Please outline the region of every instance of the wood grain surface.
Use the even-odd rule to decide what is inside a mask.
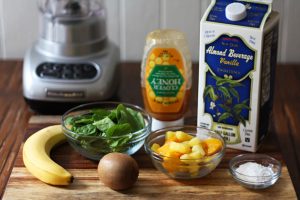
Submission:
[[[31,114],[28,110],[28,108],[22,97],[22,62],[10,61],[0,61],[0,175],[0,198],[2,195],[4,190],[10,174],[14,161],[19,150],[21,144],[23,140],[25,128],[27,125],[28,120]]]
[[[274,123],[273,123],[276,134],[279,141],[280,146],[284,158],[292,175],[291,177],[293,181],[296,192],[299,199],[300,199],[300,132],[300,68],[296,65],[292,65],[288,67],[277,68],[276,75],[275,94],[273,110]]]
[[[206,178],[195,181],[195,185],[188,185],[191,183],[179,182],[167,178],[155,170],[147,157],[141,152],[134,155],[142,169],[149,169],[150,177],[155,177],[156,181],[150,181],[141,169],[141,175],[137,184],[133,189],[124,193],[117,193],[104,187],[95,175],[96,162],[85,159],[75,152],[68,155],[68,159],[62,154],[64,150],[72,151],[67,144],[53,151],[54,160],[70,170],[78,170],[79,165],[81,170],[90,170],[91,175],[86,174],[80,179],[80,173],[75,172],[76,182],[69,188],[58,188],[44,184],[31,176],[23,167],[22,158],[17,155],[25,135],[51,124],[58,123],[58,116],[37,116],[37,113],[31,112],[23,99],[22,92],[22,60],[0,60],[0,198],[11,199],[42,199],[48,198],[75,199],[86,199],[94,197],[98,199],[105,199],[98,189],[105,191],[114,197],[119,196],[125,198],[134,197],[138,198],[157,197],[157,193],[150,194],[154,187],[161,188],[160,196],[184,199],[183,195],[178,194],[179,190],[190,197],[196,197],[191,191],[196,188],[200,191],[197,197],[204,196],[208,199],[217,198],[223,191],[228,199],[238,197],[237,190],[244,199],[267,198],[276,198],[279,191],[282,198],[295,198],[285,164],[283,170],[283,175],[275,186],[269,189],[261,191],[254,191],[245,189],[235,183],[233,179],[217,178],[215,182],[207,183],[211,177],[215,177],[224,170],[223,176],[228,176],[226,169],[229,159],[240,152],[229,150],[219,168]],[[273,111],[274,115],[273,129],[271,138],[276,140],[268,145],[264,145],[260,151],[285,161],[292,179],[294,187],[300,199],[300,165],[299,146],[300,142],[299,133],[300,118],[299,114],[300,106],[300,64],[285,64],[277,67],[276,74],[275,102]],[[131,103],[143,106],[140,90],[140,63],[122,63],[120,67],[120,84],[114,100]],[[191,124],[196,124],[198,73],[198,64],[193,64],[193,86],[189,110],[186,114],[186,123]],[[133,191],[140,188],[146,190],[143,196],[137,196]],[[86,176],[94,177],[88,183],[84,182]],[[36,190],[35,186],[46,191],[46,195]],[[80,191],[71,189],[80,183]],[[66,190],[72,196],[62,196]],[[171,194],[163,192],[172,190]],[[184,184],[189,187],[181,188]],[[82,194],[91,194],[89,197]],[[158,185],[162,183],[166,184],[164,186]],[[23,195],[24,190],[28,192]],[[84,189],[87,183],[86,192]],[[214,187],[216,185],[223,187]],[[276,139],[278,137],[278,145]]]
[[[279,180],[273,187],[263,190],[253,190],[247,189],[239,185],[231,176],[228,170],[228,166],[230,159],[237,155],[245,152],[229,149],[227,150],[224,158],[216,170],[204,178],[192,180],[180,181],[171,179],[154,168],[149,157],[142,149],[133,156],[139,165],[140,171],[138,180],[134,187],[128,190],[121,192],[114,191],[107,187],[98,179],[97,172],[97,162],[84,158],[74,150],[66,143],[53,150],[51,154],[52,158],[58,163],[67,169],[73,174],[75,180],[69,187],[57,187],[48,185],[38,180],[29,173],[24,166],[22,159],[22,146],[18,155],[4,194],[3,199],[11,199],[16,200],[25,198],[33,200],[36,199],[99,199],[148,199],[152,198],[167,199],[178,199],[187,198],[198,199],[202,198],[209,199],[230,199],[234,198],[245,199],[256,199],[260,198],[267,199],[273,199],[274,195],[279,199],[296,199],[296,195],[287,169],[277,148],[278,142],[271,132],[259,152],[268,154],[278,159],[283,163],[282,174]],[[24,140],[30,135],[40,129],[52,124],[59,124],[60,120],[60,116],[33,116],[29,122],[29,127],[26,133]]]

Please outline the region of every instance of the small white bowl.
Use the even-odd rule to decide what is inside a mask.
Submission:
[[[229,170],[234,179],[239,183],[245,187],[252,189],[262,189],[267,188],[275,184],[276,182],[279,178],[281,174],[281,167],[282,169],[281,163],[277,160],[267,155],[261,154],[243,154],[237,156],[232,159],[231,160],[229,164]],[[251,176],[237,172],[238,167],[243,164],[247,163],[248,162],[253,162],[257,163],[266,167],[270,167],[274,173],[271,174],[273,175],[255,176]]]

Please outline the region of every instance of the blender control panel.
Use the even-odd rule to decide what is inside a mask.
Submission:
[[[36,72],[39,77],[43,79],[49,79],[70,80],[81,80],[92,79],[96,77],[98,71],[96,67],[92,64],[88,63],[78,64],[79,63],[75,64],[67,63],[69,64],[55,63],[46,62],[41,64],[36,68]]]

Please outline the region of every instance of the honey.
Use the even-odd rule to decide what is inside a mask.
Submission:
[[[191,77],[192,72],[191,67],[191,57],[187,45],[184,34],[178,31],[172,30],[155,30],[147,35],[145,49],[141,70],[141,80],[142,92],[145,108],[152,116],[154,118],[153,129],[162,128],[165,121],[168,125],[174,125],[170,123],[179,120],[175,125],[180,125],[177,123],[182,123],[184,115],[186,111],[189,99],[192,82]]]
[[[173,110],[170,110],[170,112],[164,112],[164,113],[157,111],[152,110],[150,105],[149,104],[147,99],[146,98],[146,91],[143,87],[142,91],[144,103],[145,108],[150,114],[151,112],[151,116],[158,120],[165,121],[173,121],[178,119],[183,118],[188,106],[188,104],[190,97],[190,90],[187,90],[185,93],[184,100],[183,98],[183,103],[177,112],[173,112]],[[171,101],[170,103],[172,104],[173,102]]]

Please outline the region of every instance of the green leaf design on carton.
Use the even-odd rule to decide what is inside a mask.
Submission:
[[[220,117],[219,116],[218,122],[220,122],[225,120],[230,117],[232,117],[232,114],[228,112],[223,113]]]
[[[223,122],[227,119],[232,118],[237,121],[242,123],[246,127],[246,121],[241,114],[243,110],[252,110],[247,104],[249,99],[244,100],[240,103],[240,96],[236,88],[239,87],[243,87],[243,85],[237,81],[229,78],[222,78],[215,76],[211,77],[216,80],[216,85],[207,85],[204,90],[203,97],[208,99],[211,103],[210,109],[214,110],[216,114],[218,122]],[[221,108],[225,112],[221,113],[219,108]],[[233,102],[238,102],[234,104]],[[218,104],[215,103],[218,102]]]

